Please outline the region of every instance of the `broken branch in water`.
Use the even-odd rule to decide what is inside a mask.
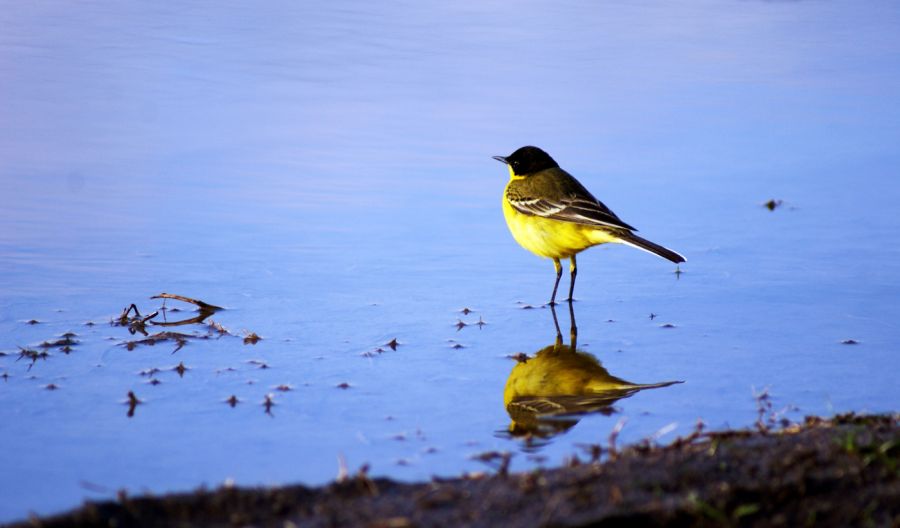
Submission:
[[[148,335],[145,328],[147,322],[157,316],[159,312],[155,311],[145,316],[142,317],[136,305],[133,303],[125,309],[114,323],[120,326],[127,326],[131,334],[138,332],[144,335]],[[132,317],[128,317],[132,311],[136,314]]]
[[[209,304],[205,302],[176,294],[162,293],[151,297],[151,299],[171,299],[178,300],[196,305],[202,311],[216,312],[223,309],[221,307]]]

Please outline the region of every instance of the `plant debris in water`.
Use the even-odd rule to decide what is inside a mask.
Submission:
[[[771,199],[764,203],[764,205],[768,210],[773,211],[777,208],[783,205],[783,201],[779,199]]]

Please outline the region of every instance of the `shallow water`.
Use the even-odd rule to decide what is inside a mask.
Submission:
[[[636,441],[677,423],[661,441],[689,432],[698,418],[714,428],[748,426],[757,419],[754,392],[769,387],[777,410],[795,405],[788,415],[897,410],[900,276],[899,154],[900,8],[892,2],[827,2],[696,2],[685,8],[664,3],[546,4],[345,3],[327,6],[126,5],[106,2],[19,4],[0,15],[0,352],[0,521],[50,513],[116,494],[189,490],[230,480],[242,485],[329,482],[343,458],[351,472],[368,463],[374,475],[414,480],[490,469],[471,456],[488,451],[511,451],[513,470],[557,463],[588,443],[605,441],[616,423],[627,417],[621,441]],[[611,414],[592,413],[561,434],[529,443],[511,436],[502,393],[518,352],[533,355],[556,340],[551,310],[542,307],[552,286],[552,266],[514,245],[498,207],[507,171],[491,158],[525,144],[541,145],[641,234],[688,256],[678,275],[669,263],[626,247],[597,247],[580,256],[577,297],[578,349],[597,357],[609,374],[638,383],[685,381],[618,400]],[[133,302],[146,314],[162,304],[148,297],[163,292],[183,294],[227,308],[210,318],[235,334],[152,346],[124,347],[138,336],[109,323]],[[19,347],[33,348],[66,332],[77,334],[70,354],[51,347],[47,358],[19,359]],[[128,418],[127,392],[143,400]],[[241,340],[250,331],[264,338],[253,346]],[[562,309],[559,321],[567,338],[570,315]],[[771,198],[785,201],[772,212],[761,205]],[[178,327],[205,336],[207,326]],[[270,414],[261,403],[273,393]]]

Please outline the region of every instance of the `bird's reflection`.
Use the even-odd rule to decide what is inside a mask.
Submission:
[[[674,381],[646,384],[633,383],[611,375],[593,355],[576,349],[577,333],[573,304],[569,302],[569,313],[571,322],[570,345],[564,345],[555,309],[551,304],[551,309],[556,330],[556,339],[554,343],[539,350],[533,357],[520,359],[511,371],[504,390],[504,404],[511,419],[508,433],[514,436],[526,436],[548,438],[565,431],[574,426],[584,414],[593,413],[612,414],[614,402],[645,389],[665,387],[680,382]]]

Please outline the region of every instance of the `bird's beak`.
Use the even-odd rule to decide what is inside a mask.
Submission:
[[[493,160],[494,159],[508,165],[508,161],[507,161],[506,157],[500,156],[493,156]]]

